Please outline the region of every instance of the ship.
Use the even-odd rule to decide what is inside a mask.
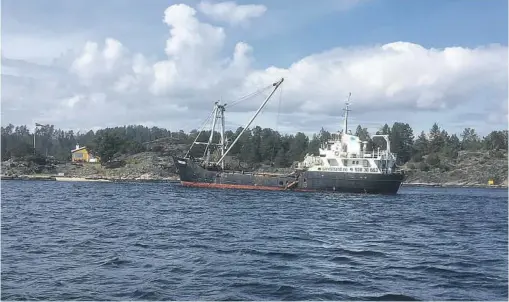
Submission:
[[[383,194],[397,194],[404,178],[404,173],[396,166],[397,154],[390,151],[390,139],[388,135],[381,134],[373,135],[372,140],[377,139],[383,141],[376,145],[376,150],[368,150],[368,141],[363,141],[348,129],[348,117],[351,92],[345,103],[343,129],[333,133],[330,138],[321,144],[318,155],[306,154],[303,159],[295,164],[289,173],[268,173],[241,171],[225,168],[224,159],[239,139],[283,82],[284,78],[271,85],[271,92],[233,142],[230,145],[224,133],[226,105],[216,101],[211,115],[212,119],[212,130],[207,142],[197,142],[199,134],[189,149],[198,144],[206,145],[203,156],[198,158],[191,157],[189,150],[185,156],[174,156],[173,159],[179,175],[181,184],[187,187],[234,189],[251,190],[326,192],[362,193]],[[211,150],[213,146],[217,146],[220,154],[219,160],[211,160]],[[213,137],[216,125],[219,125],[220,143],[213,144]]]

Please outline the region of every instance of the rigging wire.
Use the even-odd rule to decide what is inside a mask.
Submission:
[[[283,88],[281,85],[279,93],[278,109],[277,113],[276,118],[275,132],[277,133],[278,131],[278,127],[280,112],[281,103],[282,99]],[[275,150],[276,144],[277,143],[273,142],[273,147],[271,159],[271,161],[274,165]]]
[[[233,102],[227,105],[228,107],[232,107],[244,101],[262,93],[266,90],[274,86],[272,85],[274,84],[270,84],[252,93],[245,95]],[[206,120],[202,123],[200,132],[199,132],[185,156],[186,157],[187,157],[195,143],[196,143],[199,137],[204,130],[205,126],[209,121],[214,114],[215,110],[213,110],[209,115]],[[281,92],[280,94],[280,98],[279,102],[281,102]]]
[[[280,87],[280,92],[279,96],[278,109],[276,119],[276,133],[278,130],[278,126],[280,113],[281,103],[282,99],[283,87]]]
[[[202,123],[200,130],[200,131],[193,142],[191,146],[187,152],[185,156],[186,157],[187,157],[192,148],[200,136],[201,134],[204,130],[205,126],[211,118],[213,115],[215,111],[215,108],[209,115],[206,120]]]
[[[272,87],[272,84],[271,84],[256,91],[246,95],[227,105],[229,107],[235,106],[243,101],[244,101],[262,93],[264,91]]]

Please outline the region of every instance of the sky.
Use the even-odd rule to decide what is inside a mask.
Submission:
[[[84,131],[106,127],[139,124],[168,128],[172,131],[198,129],[211,112],[215,101],[220,100],[230,104],[283,78],[283,83],[253,124],[287,133],[317,133],[322,127],[333,132],[341,129],[344,104],[351,92],[349,126],[361,125],[373,133],[384,124],[409,123],[417,137],[419,131],[428,131],[435,122],[451,133],[461,133],[464,128],[473,126],[481,136],[495,130],[508,129],[508,19],[508,0],[317,0],[239,1],[185,0],[181,1],[101,0],[80,1],[54,0],[43,1],[3,0],[1,4],[1,124],[52,124],[58,128]],[[233,129],[245,125],[271,90],[265,89],[258,94],[226,109],[226,128]]]

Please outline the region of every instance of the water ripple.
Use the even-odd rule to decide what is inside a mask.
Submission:
[[[2,181],[2,265],[1,300],[390,300],[507,300],[507,190],[477,189],[403,188],[398,196],[383,196],[360,194],[303,193],[188,189],[173,184],[24,182]]]

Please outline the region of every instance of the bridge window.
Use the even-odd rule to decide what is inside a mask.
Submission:
[[[339,166],[339,164],[337,160],[335,159],[328,159],[328,162],[330,166]]]

